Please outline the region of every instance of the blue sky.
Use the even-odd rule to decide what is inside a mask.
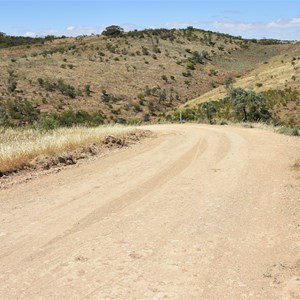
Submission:
[[[247,0],[233,1],[171,0],[160,1],[156,0],[134,0],[104,1],[98,0],[88,1],[56,0],[50,1],[42,0],[28,1],[24,0],[14,1],[15,0],[5,1],[0,0],[0,32],[15,35],[39,36],[48,34],[74,36],[83,34],[100,33],[107,25],[116,24],[122,26],[126,30],[163,27],[168,28],[182,28],[190,26],[242,36],[248,38],[260,38],[264,37],[295,40],[300,40],[300,7],[299,0],[289,1],[271,0],[251,1]]]

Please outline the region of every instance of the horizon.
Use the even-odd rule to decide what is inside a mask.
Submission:
[[[208,30],[242,37],[246,39],[261,39],[266,38],[271,39],[300,41],[300,10],[296,1],[249,1],[245,0],[235,1],[200,1],[190,0],[186,1],[172,0],[156,1],[158,0],[146,1],[129,0],[109,1],[94,0],[90,1],[76,1],[68,0],[60,1],[54,0],[50,1],[42,0],[1,1],[1,12],[0,31],[8,35],[37,37],[49,35],[73,37],[83,35],[99,34],[109,25],[120,25],[125,31],[161,28],[170,29],[174,28],[179,29],[191,26],[198,29]]]

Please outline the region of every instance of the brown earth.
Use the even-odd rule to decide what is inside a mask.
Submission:
[[[300,150],[300,139],[257,129],[199,125],[158,125],[145,127],[158,134],[156,139],[150,139],[130,149],[124,149],[93,161],[21,184],[0,191],[1,219],[0,234],[0,299],[220,299],[300,299],[300,175],[298,165]]]

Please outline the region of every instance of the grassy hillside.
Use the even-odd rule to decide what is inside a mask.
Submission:
[[[258,63],[254,64],[255,68],[247,72],[242,76],[234,77],[232,83],[233,87],[253,90],[258,93],[262,93],[267,99],[271,111],[273,115],[280,123],[300,126],[300,58],[299,54],[300,44],[289,44],[282,47],[270,48],[274,56],[269,57],[262,63]],[[225,84],[204,94],[180,106],[179,109],[194,109],[203,103],[211,101],[219,101],[225,98],[228,92]],[[225,61],[223,64],[232,69],[232,65]],[[246,62],[242,60],[242,64],[249,64],[251,60],[250,57]],[[235,60],[235,64],[239,64],[239,60]],[[250,49],[248,53],[255,52]],[[278,55],[278,49],[281,50]],[[255,60],[258,56],[252,58]]]
[[[4,48],[0,50],[0,124],[9,122],[13,124],[23,125],[42,119],[46,126],[58,124],[67,125],[85,120],[92,125],[111,122],[128,123],[162,118],[177,107],[196,97],[202,96],[187,104],[193,106],[202,101],[220,98],[224,93],[224,82],[230,78],[236,78],[236,84],[261,89],[282,88],[288,85],[298,88],[298,59],[292,60],[299,49],[299,44],[289,44],[272,41],[249,41],[227,35],[190,28],[179,30],[160,29],[129,32],[117,37],[97,36],[57,39],[35,44]]]

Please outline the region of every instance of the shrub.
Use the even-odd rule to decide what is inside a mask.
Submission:
[[[204,113],[205,114],[207,119],[210,123],[211,124],[215,123],[213,121],[213,117],[216,113],[217,112],[216,108],[212,102],[206,102],[201,105],[201,109]]]
[[[52,130],[58,127],[59,123],[53,116],[49,116],[47,115],[43,117],[39,123],[39,127],[46,130]]]
[[[155,45],[154,47],[153,45],[153,52],[158,54],[162,52],[161,51],[159,47]]]
[[[218,75],[218,71],[214,69],[210,69],[209,77],[210,76],[217,76]]]
[[[7,115],[10,119],[19,121],[20,125],[31,124],[39,119],[40,115],[40,113],[39,109],[35,108],[28,100],[20,98],[19,98],[12,100],[8,100],[6,104],[7,110]]]
[[[79,90],[76,91],[76,90],[72,85],[64,83],[65,82],[61,79],[60,79],[56,82],[51,82],[47,80],[43,80],[42,78],[38,78],[38,82],[41,87],[48,91],[53,91],[57,90],[61,92],[62,94],[67,96],[71,98],[75,98],[76,96],[81,94],[81,91]]]
[[[86,96],[90,96],[91,93],[90,86],[88,83],[86,86],[85,84],[85,89],[84,89]]]
[[[192,75],[190,71],[189,70],[185,72],[182,72],[182,75],[185,77],[191,77]]]
[[[197,51],[194,51],[192,54],[192,60],[196,63],[203,64],[203,58],[208,56],[208,55],[207,51],[205,51],[201,52],[205,54],[201,54]]]
[[[166,100],[167,99],[167,95],[165,90],[164,90],[159,93],[159,97],[158,101],[159,103]]]
[[[149,55],[149,51],[148,48],[147,48],[143,46],[142,47],[142,51],[143,55]]]
[[[8,116],[6,112],[3,108],[0,107],[0,126],[7,126],[8,124]]]
[[[163,75],[161,76],[162,80],[164,80],[167,84],[168,80],[168,79],[166,75]]]
[[[63,80],[61,79],[59,79],[57,83],[57,88],[62,94],[67,96],[71,98],[75,98],[76,96],[76,91],[74,87],[69,84],[65,84]]]
[[[8,86],[7,88],[9,92],[14,92],[16,90],[17,86],[17,81],[16,83],[14,72],[12,70],[8,70]]]
[[[187,67],[187,69],[191,70],[195,70],[195,64],[192,62],[188,62]]]
[[[224,84],[226,89],[228,89],[235,81],[232,77],[228,77],[230,78],[225,79]]]
[[[114,103],[122,100],[122,97],[115,96],[111,94],[109,94],[105,91],[107,90],[102,90],[101,99],[103,102],[107,103],[112,102]]]
[[[117,47],[116,46],[109,43],[106,44],[107,51],[108,49],[111,53],[115,54],[116,53],[116,49]]]

